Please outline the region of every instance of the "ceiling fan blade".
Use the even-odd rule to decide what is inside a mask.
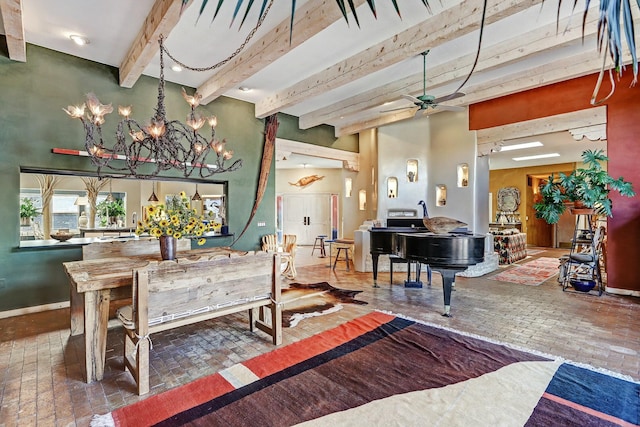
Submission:
[[[398,111],[403,110],[412,109],[416,107],[406,106],[404,107],[395,108],[393,109],[383,110],[379,111],[382,113]]]
[[[452,111],[460,112],[461,111],[465,111],[465,108],[463,107],[457,106],[437,105],[437,107],[435,107],[439,110]]]
[[[434,99],[434,103],[439,103],[450,100],[459,98],[464,96],[467,94],[460,92],[456,92],[451,94]]]
[[[413,96],[409,95],[402,95],[402,98],[408,100],[417,105],[421,105],[422,103],[423,102],[419,99]]]

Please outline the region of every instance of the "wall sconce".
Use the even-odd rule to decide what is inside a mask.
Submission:
[[[345,179],[345,197],[350,198],[352,194],[352,178],[348,177],[346,178]]]
[[[447,189],[446,185],[442,184],[438,184],[437,186],[436,184],[436,206],[445,206],[447,201]]]
[[[457,166],[457,187],[466,187],[468,186],[469,174],[469,167],[467,163],[462,163]]]
[[[398,196],[398,181],[396,177],[391,177],[387,178],[387,197],[390,198],[397,198]]]
[[[408,159],[407,162],[406,170],[407,176],[407,181],[410,182],[414,182],[418,181],[418,160],[416,159]]]
[[[364,190],[360,190],[358,194],[359,202],[359,210],[362,211],[366,210],[366,190],[362,189]]]

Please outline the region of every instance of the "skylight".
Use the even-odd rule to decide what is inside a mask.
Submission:
[[[522,161],[538,159],[555,157],[559,157],[561,155],[558,153],[548,153],[546,154],[534,155],[530,156],[518,157],[512,158],[512,160],[517,161]]]
[[[509,151],[523,149],[543,146],[543,144],[539,141],[532,141],[534,142],[529,142],[511,145],[507,145],[503,146],[500,147],[500,151]]]

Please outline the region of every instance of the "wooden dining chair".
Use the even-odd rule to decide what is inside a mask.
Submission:
[[[282,262],[281,274],[290,279],[294,279],[297,274],[295,267],[295,258],[297,235],[288,234],[284,235],[282,245],[278,245],[278,239],[276,233],[262,236],[262,250],[268,252],[281,252],[281,264]]]

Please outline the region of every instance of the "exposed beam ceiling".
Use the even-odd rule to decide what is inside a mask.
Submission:
[[[247,78],[253,75],[264,66],[273,62],[327,28],[328,26],[343,18],[339,8],[335,8],[335,0],[311,0],[296,12],[294,22],[295,36],[289,41],[290,27],[290,18],[286,18],[276,27],[248,47],[230,62],[220,68],[218,72],[198,88],[198,92],[203,96],[202,103],[206,104],[227,92],[231,88],[238,86]],[[355,7],[362,5],[365,0],[357,0],[353,1]]]
[[[210,2],[199,17],[201,1],[191,1],[183,11],[181,0],[112,0],[108,3],[97,0],[78,1],[73,7],[61,8],[49,0],[0,0],[1,32],[5,34],[11,59],[26,61],[26,42],[120,68],[120,85],[131,88],[142,74],[158,77],[159,72],[158,35],[166,35],[165,45],[178,60],[192,67],[206,68],[223,61],[239,48],[253,30],[255,35],[238,55],[224,65],[207,72],[177,72],[165,67],[165,80],[198,89],[205,103],[224,95],[255,104],[257,118],[280,111],[300,117],[300,126],[304,129],[323,124],[334,125],[337,135],[345,135],[413,118],[415,109],[410,102],[400,99],[405,94],[423,94],[422,52],[428,50],[426,77],[427,93],[436,97],[446,95],[457,89],[472,67],[478,40],[482,2],[475,0],[430,1],[431,13],[417,0],[400,4],[402,19],[398,18],[390,1],[376,2],[379,17],[373,18],[364,0],[357,0],[360,29],[350,15],[349,25],[343,20],[334,0],[298,0],[292,40],[289,36],[290,2],[275,1],[262,25],[256,29],[259,7],[253,8],[241,28],[237,19],[229,29],[235,1],[226,0],[215,21],[211,21],[218,2]],[[558,2],[535,0],[489,0],[480,58],[473,74],[462,90],[466,96],[445,102],[449,105],[464,106],[544,85],[597,72],[603,63],[595,42],[597,9],[588,13],[583,39],[581,10],[572,11],[573,2],[563,2],[558,14]],[[80,34],[90,39],[90,44],[80,47],[70,44],[69,34]],[[632,1],[633,20],[638,25],[638,5]],[[381,111],[406,107],[410,108],[387,113]],[[248,92],[240,92],[239,86],[253,88]],[[438,111],[429,109],[423,117]]]
[[[24,30],[22,12],[22,0],[0,0],[0,15],[2,18],[8,51],[10,59],[21,62],[26,62],[26,47]]]
[[[120,73],[119,77],[121,86],[131,88],[135,83],[153,58],[159,50],[159,46],[158,39],[161,35],[168,36],[179,21],[181,12],[183,9],[182,0],[156,0],[149,14],[142,25],[139,32],[120,66]],[[184,8],[188,8],[194,1],[190,1]]]

